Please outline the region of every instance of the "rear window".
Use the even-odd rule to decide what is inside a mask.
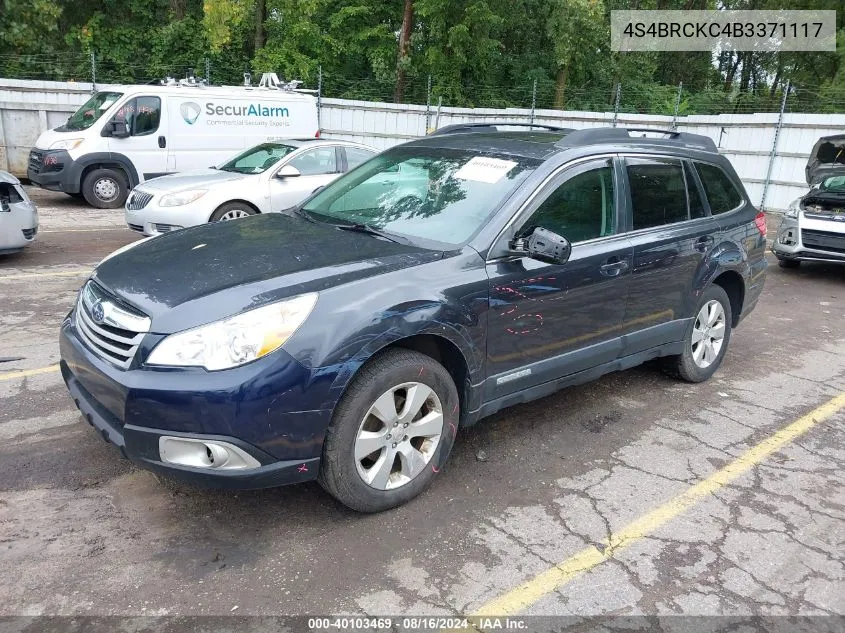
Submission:
[[[688,220],[688,213],[686,185],[680,161],[669,159],[634,159],[630,158],[625,160],[631,193],[633,221],[633,230],[648,228]]]
[[[722,169],[714,165],[696,162],[696,165],[705,193],[710,205],[711,213],[716,215],[733,210],[742,204],[743,198],[732,181]]]

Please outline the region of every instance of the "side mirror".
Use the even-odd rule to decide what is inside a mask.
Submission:
[[[126,138],[130,136],[130,132],[126,121],[122,119],[114,119],[105,126],[103,130],[103,136],[110,136],[116,138]]]
[[[289,164],[282,166],[280,170],[276,173],[275,178],[283,179],[293,177],[297,177],[301,176],[301,172],[295,167]]]
[[[541,227],[535,227],[529,236],[516,239],[513,246],[512,254],[525,256],[545,262],[557,264],[563,264],[567,262],[571,254],[571,243],[564,237]]]

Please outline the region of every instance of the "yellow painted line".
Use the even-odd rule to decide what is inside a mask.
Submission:
[[[52,373],[59,371],[59,365],[56,364],[45,367],[34,369],[5,373],[0,373],[0,381],[3,381],[16,379],[43,374]]]
[[[21,280],[51,277],[80,276],[90,274],[91,270],[82,270],[78,271],[47,272],[39,273],[25,273],[0,276],[0,281],[9,280]]]
[[[478,608],[472,618],[510,616],[524,610],[555,590],[613,557],[619,551],[640,540],[677,517],[696,504],[739,477],[794,440],[845,407],[844,392],[765,439],[713,474],[662,505],[625,526],[602,543],[603,549],[591,546]]]

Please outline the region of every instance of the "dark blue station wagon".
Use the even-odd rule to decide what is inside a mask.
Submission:
[[[98,264],[61,328],[61,369],[68,389],[85,418],[137,465],[191,482],[236,488],[259,488],[316,479],[341,502],[359,511],[380,511],[418,495],[444,467],[459,430],[500,409],[660,357],[668,371],[689,382],[706,381],[723,362],[732,331],[755,306],[765,280],[765,219],[751,204],[735,172],[709,138],[681,133],[646,134],[620,129],[506,131],[486,126],[451,130],[390,149],[333,182],[287,213],[264,215],[187,229],[133,244]]]

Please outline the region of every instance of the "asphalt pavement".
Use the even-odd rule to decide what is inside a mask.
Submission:
[[[820,264],[782,271],[773,260],[759,306],[735,331],[723,366],[709,382],[693,385],[671,379],[650,364],[499,413],[459,433],[449,464],[426,493],[406,506],[379,515],[361,515],[344,508],[315,484],[241,493],[202,490],[164,480],[132,466],[81,420],[56,370],[58,328],[84,278],[100,258],[138,237],[124,227],[122,211],[96,211],[67,196],[29,189],[42,212],[39,240],[22,254],[0,258],[0,357],[21,359],[0,363],[0,615],[266,615],[283,614],[592,616],[685,615],[819,616],[823,626],[840,631],[845,613],[845,401],[845,268]]]

